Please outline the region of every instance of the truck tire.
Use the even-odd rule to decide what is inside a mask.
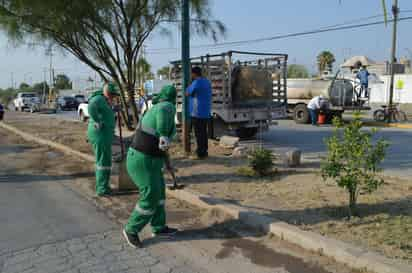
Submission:
[[[257,133],[258,132],[258,128],[248,128],[242,127],[236,130],[236,134],[239,138],[244,139],[250,139],[254,137]]]
[[[310,120],[309,112],[306,105],[304,104],[299,104],[294,108],[293,117],[294,121],[298,124],[307,124],[311,121]]]
[[[380,109],[376,110],[373,114],[373,117],[375,121],[380,122],[384,122],[386,119],[386,115],[384,110]]]

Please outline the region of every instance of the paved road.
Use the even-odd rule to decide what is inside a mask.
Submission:
[[[266,147],[276,149],[299,148],[304,153],[306,157],[315,161],[319,159],[319,155],[324,154],[325,148],[324,139],[332,134],[332,129],[330,126],[324,127],[313,127],[309,125],[298,125],[289,120],[281,120],[278,126],[272,126],[269,132],[265,133],[261,138]],[[389,175],[408,177],[412,176],[412,130],[407,129],[385,128],[381,128],[376,137],[382,137],[390,142],[390,148],[388,149],[387,156],[383,165],[385,172]]]
[[[185,231],[174,240],[162,242],[149,238],[147,229],[143,235],[147,248],[134,250],[126,246],[120,235],[120,227],[109,219],[104,212],[93,205],[73,188],[73,181],[77,176],[63,175],[62,168],[54,168],[53,160],[65,156],[52,151],[45,147],[26,144],[12,135],[0,132],[0,273],[7,273],[93,273],[115,272],[120,273],[148,273],[225,272],[248,273],[252,272],[273,273],[352,273],[352,271],[325,258],[312,253],[307,253],[282,241],[259,236],[253,232],[243,228],[236,222],[227,222],[223,225],[199,226],[199,221],[194,221],[195,225],[186,227]],[[199,210],[188,207],[179,211],[169,207],[170,222],[176,226],[189,218],[199,218],[209,220],[213,216],[191,213]],[[80,164],[67,162],[74,160],[65,157],[61,164]],[[231,232],[233,227],[244,235]]]

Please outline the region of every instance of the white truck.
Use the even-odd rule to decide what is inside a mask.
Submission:
[[[217,138],[225,134],[233,134],[243,138],[253,137],[259,131],[268,130],[272,120],[287,117],[287,54],[258,53],[252,52],[229,51],[218,55],[208,55],[191,59],[191,65],[201,67],[203,71],[204,76],[210,80],[212,85],[212,121],[210,125],[210,137]],[[177,110],[177,120],[181,122],[182,112],[182,66],[181,61],[172,62],[171,77],[178,91]]]
[[[40,99],[37,95],[36,93],[28,92],[19,92],[13,102],[15,111],[22,111],[22,112],[27,109],[29,110],[34,108],[32,107],[37,107],[40,103]]]

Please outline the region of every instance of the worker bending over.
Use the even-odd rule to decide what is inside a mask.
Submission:
[[[129,174],[133,181],[139,189],[139,199],[123,231],[123,235],[130,246],[137,248],[142,246],[138,234],[149,222],[152,228],[153,236],[170,236],[176,233],[176,229],[171,228],[166,225],[165,198],[165,185],[162,172],[171,140],[176,134],[175,116],[176,108],[176,90],[174,86],[169,85],[162,88],[161,92],[152,101],[153,106],[142,118],[138,126],[127,155],[127,169]]]
[[[310,115],[311,121],[311,123],[313,126],[317,126],[318,124],[318,116],[321,109],[324,108],[324,104],[325,100],[323,96],[322,95],[314,97],[310,100],[307,106]]]

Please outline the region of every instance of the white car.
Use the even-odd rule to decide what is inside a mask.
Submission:
[[[13,102],[15,110],[17,111],[21,111],[23,112],[24,110],[33,108],[33,105],[37,105],[40,104],[40,98],[35,94],[37,93],[25,92],[21,92],[19,93],[18,93],[16,98]]]
[[[78,107],[78,111],[77,109],[79,119],[84,122],[86,122],[87,121],[89,117],[88,108],[88,104],[86,101],[85,103],[81,103]]]

